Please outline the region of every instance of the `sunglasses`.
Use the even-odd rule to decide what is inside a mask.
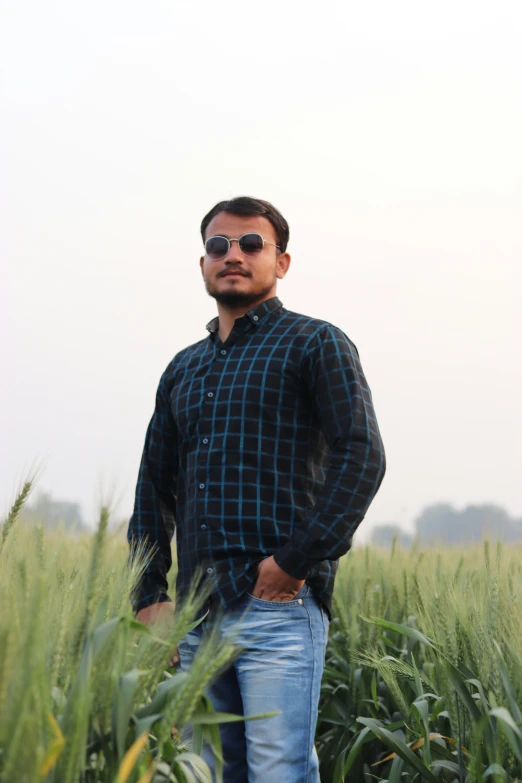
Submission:
[[[208,257],[212,260],[219,260],[225,257],[228,253],[233,241],[237,242],[240,249],[244,254],[251,255],[255,255],[261,252],[266,244],[274,246],[280,250],[279,246],[264,239],[260,234],[254,233],[248,233],[238,238],[229,238],[222,236],[214,236],[207,239],[205,243],[205,251]]]

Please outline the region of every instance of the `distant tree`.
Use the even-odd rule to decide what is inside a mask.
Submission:
[[[372,531],[371,538],[371,545],[378,547],[391,547],[395,538],[397,538],[397,543],[401,546],[406,548],[411,546],[413,538],[410,534],[406,532],[399,526],[395,524],[386,524],[375,527]]]
[[[428,506],[424,509],[415,521],[416,536],[421,544],[432,543],[439,541],[449,542],[455,542],[460,541],[460,534],[457,522],[457,511],[449,504],[442,503]]]
[[[82,515],[81,509],[78,503],[62,500],[54,500],[49,493],[42,492],[35,498],[34,502],[25,508],[21,516],[22,520],[29,524],[35,524],[39,523],[48,528],[53,529],[62,524],[67,528],[73,530],[81,530],[86,528]]]
[[[503,508],[495,505],[469,505],[461,511],[456,511],[450,504],[436,504],[425,508],[415,522],[416,534],[421,545],[439,542],[462,544],[480,541],[487,538],[509,541],[513,541],[522,537],[522,520],[511,518]]]

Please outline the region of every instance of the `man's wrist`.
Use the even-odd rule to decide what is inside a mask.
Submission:
[[[151,594],[141,597],[133,603],[133,610],[135,614],[136,614],[143,609],[147,608],[150,606],[162,603],[169,602],[173,601],[167,593],[162,592],[158,594]]]

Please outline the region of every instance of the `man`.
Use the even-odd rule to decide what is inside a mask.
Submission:
[[[146,539],[157,551],[145,574],[135,606],[139,620],[148,623],[174,610],[167,593],[167,573],[171,565],[170,543],[175,521],[178,562],[177,594],[182,600],[195,572],[201,568],[212,589],[210,607],[219,606],[223,628],[244,617],[238,640],[242,650],[234,665],[215,682],[210,695],[217,710],[246,715],[280,709],[281,717],[225,725],[222,729],[226,783],[319,783],[319,771],[314,739],[333,587],[338,558],[349,550],[353,534],[366,512],[385,474],[385,458],[371,397],[354,344],[339,329],[326,322],[287,311],[276,296],[277,281],[287,275],[291,259],[286,249],[290,232],[286,220],[268,201],[242,197],[218,203],[202,220],[201,231],[205,249],[200,265],[207,292],[217,301],[218,316],[208,326],[209,336],[175,355],[159,382],[155,411],[148,430],[138,480],[134,513],[129,525],[129,540]],[[212,614],[209,619],[189,634],[180,646],[181,666],[188,667]]]

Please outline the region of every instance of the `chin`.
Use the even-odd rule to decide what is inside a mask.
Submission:
[[[227,307],[242,306],[254,304],[265,297],[273,289],[273,284],[259,288],[252,287],[250,278],[242,278],[248,285],[231,285],[229,280],[228,284],[225,278],[218,281],[212,284],[207,283],[206,286],[207,293],[219,303]]]
[[[207,289],[208,294],[215,299],[218,303],[230,308],[247,306],[251,304],[253,305],[262,298],[263,294],[256,291],[225,290]]]

